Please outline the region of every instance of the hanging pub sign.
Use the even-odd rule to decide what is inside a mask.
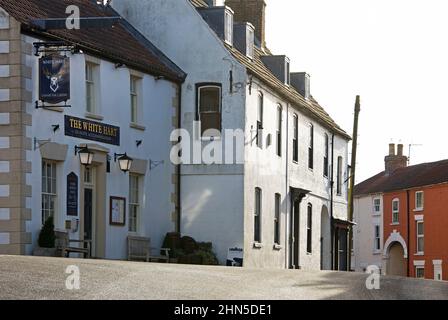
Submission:
[[[39,99],[44,102],[54,104],[64,102],[70,99],[70,58],[55,54],[46,56],[39,59],[39,72],[40,76],[39,89]]]
[[[120,144],[120,128],[112,125],[102,123],[74,117],[65,115],[65,135],[104,143],[119,146]]]

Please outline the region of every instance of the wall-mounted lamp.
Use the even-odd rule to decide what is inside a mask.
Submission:
[[[124,172],[124,173],[129,172],[133,161],[133,159],[129,157],[126,153],[122,154],[117,154],[115,153],[114,157],[114,161],[119,163],[120,170]]]
[[[75,156],[79,154],[79,158],[82,165],[87,166],[91,165],[93,161],[93,152],[92,152],[87,148],[89,147],[83,147],[75,146]]]

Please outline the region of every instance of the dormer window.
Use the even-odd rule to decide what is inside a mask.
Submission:
[[[246,52],[247,56],[252,59],[254,58],[254,43],[255,39],[254,30],[253,28],[247,28],[247,35]]]
[[[231,45],[233,45],[233,15],[231,11],[227,10],[225,12],[225,38],[224,40]]]
[[[285,68],[286,72],[285,77],[285,83],[286,85],[290,85],[290,62],[287,58],[285,61]]]

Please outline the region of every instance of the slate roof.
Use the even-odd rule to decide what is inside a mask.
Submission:
[[[64,41],[77,46],[80,49],[89,54],[124,64],[130,68],[157,76],[162,76],[169,80],[176,82],[183,82],[186,76],[184,72],[171,61],[148,40],[144,37],[123,18],[112,28],[82,28],[78,30],[63,29],[59,30],[42,30],[33,25],[31,21],[36,19],[57,18],[67,17],[66,8],[70,5],[77,5],[80,9],[81,17],[115,17],[120,15],[110,7],[98,6],[94,0],[0,0],[0,6],[22,24],[22,32],[30,33],[39,37],[55,41]]]
[[[264,64],[259,57],[265,55],[271,55],[270,49],[266,48],[263,52],[260,48],[255,47],[255,55],[254,59],[250,59],[241,53],[235,48],[225,43],[224,43],[233,56],[243,65],[247,68],[248,73],[253,75],[264,83],[301,111],[322,124],[322,125],[331,129],[337,134],[348,140],[351,140],[351,136],[344,131],[331,117],[317,101],[313,97],[309,100],[307,100],[291,86],[286,85],[277,78]],[[209,6],[202,0],[189,0],[197,8]]]
[[[421,164],[398,169],[388,176],[384,171],[366,180],[355,186],[354,192],[355,196],[395,191],[439,184],[448,182],[448,160],[443,160],[441,161]]]

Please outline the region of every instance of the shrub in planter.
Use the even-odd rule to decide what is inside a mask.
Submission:
[[[54,230],[54,224],[53,217],[49,217],[45,222],[39,235],[38,242],[39,247],[44,248],[54,248],[55,246],[55,242],[56,238]]]

